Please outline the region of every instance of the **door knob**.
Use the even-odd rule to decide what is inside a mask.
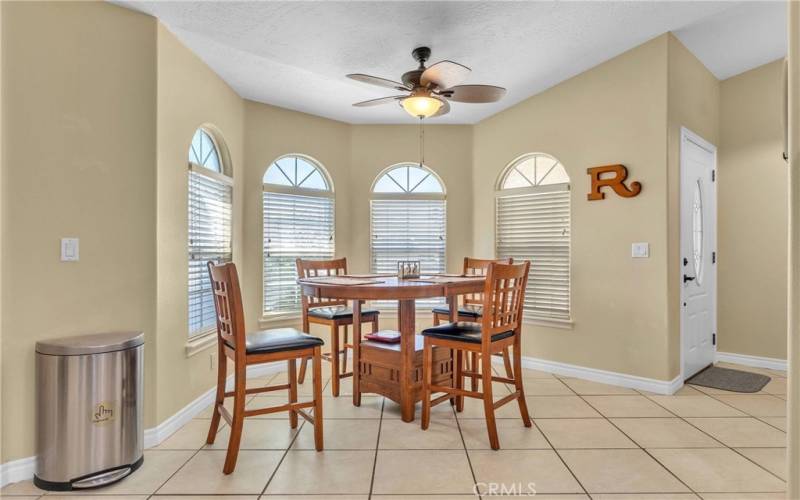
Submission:
[[[683,281],[684,283],[695,280],[696,278],[697,277],[688,276],[684,274],[683,277]]]

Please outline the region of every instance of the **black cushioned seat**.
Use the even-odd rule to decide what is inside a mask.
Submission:
[[[457,322],[455,323],[449,323],[425,329],[422,331],[422,335],[442,339],[481,344],[482,335],[481,328],[479,324],[467,322]],[[492,341],[498,341],[512,336],[514,331],[509,331],[497,333],[492,336]]]
[[[309,348],[325,345],[322,339],[309,335],[293,328],[279,328],[249,333],[246,336],[246,354],[259,354],[295,350]],[[226,341],[229,347],[233,347],[230,343]]]
[[[309,308],[308,313],[309,316],[313,316],[325,319],[340,319],[353,316],[352,308],[341,306],[330,306],[326,307]],[[379,311],[375,309],[362,309],[361,315],[362,319],[366,316],[370,316],[379,314]]]
[[[458,308],[458,316],[467,316],[475,318],[481,317],[482,313],[482,305],[463,305]],[[448,315],[450,314],[449,307],[445,306],[439,306],[432,309],[432,313]]]

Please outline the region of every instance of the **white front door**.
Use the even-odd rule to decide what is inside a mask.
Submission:
[[[714,362],[716,335],[716,147],[684,128],[681,132],[680,164],[681,168],[680,202],[681,248],[680,275],[674,278],[680,280],[681,298],[681,334],[683,379],[687,379]]]

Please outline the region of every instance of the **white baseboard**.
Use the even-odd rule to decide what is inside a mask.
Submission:
[[[148,448],[158,445],[211,405],[214,400],[216,388],[211,388],[179,411],[155,427],[144,430],[144,447]],[[32,456],[0,464],[0,488],[11,483],[32,479],[35,471],[36,457]],[[258,377],[279,372],[284,368],[286,364],[277,362],[266,364],[249,366],[247,371],[248,377]],[[233,387],[233,374],[228,379],[226,384],[228,391]]]
[[[144,430],[144,448],[150,448],[158,445],[211,405],[214,401],[216,388],[212,387],[196,399],[155,427]],[[250,366],[247,370],[248,378],[262,376],[279,372],[285,367],[284,363],[276,362]],[[231,390],[233,386],[233,375],[229,375],[226,384],[226,390]]]
[[[775,358],[763,357],[740,354],[723,352],[716,352],[715,359],[716,362],[725,362],[743,365],[746,366],[784,371],[788,371],[788,364],[787,360]]]
[[[580,366],[525,356],[522,356],[522,364],[524,368],[533,369],[563,376],[583,379],[595,382],[651,392],[658,394],[669,395],[673,394],[683,386],[683,381],[680,376],[668,381],[648,378]],[[493,362],[503,364],[502,358],[493,357]]]
[[[32,479],[35,471],[36,457],[32,456],[8,462],[0,465],[0,488],[1,488],[8,484],[25,480]]]

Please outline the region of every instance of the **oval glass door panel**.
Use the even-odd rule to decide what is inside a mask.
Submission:
[[[701,179],[697,179],[693,196],[692,217],[692,240],[693,264],[696,281],[695,282],[699,287],[702,283],[703,278],[704,234],[702,183]]]

